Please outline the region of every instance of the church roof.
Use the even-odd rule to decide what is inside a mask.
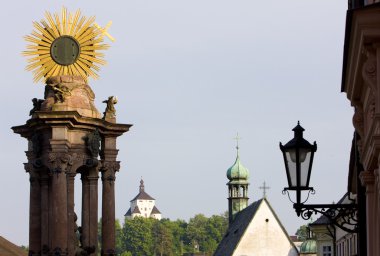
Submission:
[[[265,201],[276,220],[279,224],[284,233],[288,238],[289,243],[295,248],[294,244],[289,237],[285,229],[272,208],[266,198],[263,198],[253,203],[247,207],[243,210],[236,214],[234,221],[230,224],[228,229],[222,240],[219,244],[213,256],[220,256],[233,255],[233,254],[244,234],[252,220],[255,216],[260,206]]]
[[[140,200],[155,200],[155,199],[145,192],[144,183],[144,182],[141,178],[139,189],[139,194],[132,199],[131,202],[133,201]]]
[[[28,254],[29,253],[18,246],[12,243],[6,239],[4,237],[0,236],[0,255],[3,256],[27,256]]]
[[[309,224],[310,225],[312,226],[317,225],[327,225],[331,224],[331,222],[326,216],[322,215],[317,219],[317,220]]]
[[[131,202],[137,200],[156,200],[144,191],[140,191],[139,194],[132,199]]]
[[[141,213],[138,207],[136,206],[133,211],[132,214],[141,214]]]
[[[151,214],[161,214],[161,213],[157,208],[155,205],[152,210]]]
[[[263,199],[262,199],[253,203],[249,206],[240,212],[236,215],[234,221],[230,224],[228,229],[222,240],[219,244],[213,256],[232,255],[235,249],[249,224],[250,223]]]
[[[129,208],[127,212],[124,216],[131,216],[131,208]]]

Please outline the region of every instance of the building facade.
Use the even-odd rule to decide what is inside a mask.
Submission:
[[[155,199],[145,192],[145,189],[144,182],[141,178],[139,189],[139,193],[135,197],[135,198],[130,201],[130,207],[126,214],[125,213],[125,218],[132,219],[136,217],[153,218],[156,219],[161,220],[162,216],[160,211],[159,211],[155,205]]]
[[[308,225],[310,230],[313,234],[316,241],[316,248],[317,256],[335,256],[335,248],[336,234],[335,230],[336,230],[335,226],[331,225],[330,221],[326,216],[322,215],[317,220],[313,222]]]
[[[358,244],[351,245],[357,249],[357,255],[380,256],[380,243],[378,243],[380,236],[380,170],[380,79],[380,35],[380,1],[369,0],[365,1],[354,0],[349,2],[349,9],[347,13],[342,80],[342,88],[355,110],[353,118],[353,124],[355,128],[355,136],[349,174],[349,191],[357,195],[359,227],[356,239]],[[338,245],[339,250],[347,247],[347,242]]]

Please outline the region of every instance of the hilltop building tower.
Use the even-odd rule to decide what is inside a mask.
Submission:
[[[135,197],[135,198],[130,201],[130,207],[126,214],[124,216],[129,219],[134,219],[132,218],[136,217],[152,218],[160,220],[162,217],[161,213],[157,208],[155,205],[155,199],[145,192],[145,189],[144,182],[141,178],[139,189],[139,193]]]
[[[239,147],[237,144],[236,148],[237,150],[237,154],[235,162],[227,171],[227,178],[230,180],[227,184],[229,193],[228,202],[229,219],[229,223],[231,224],[236,214],[244,209],[248,206],[248,188],[249,182],[248,184],[249,173],[248,169],[243,166],[240,161],[239,152]]]

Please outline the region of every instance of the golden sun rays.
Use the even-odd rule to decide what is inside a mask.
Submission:
[[[97,73],[100,69],[100,65],[106,64],[103,53],[98,51],[106,50],[110,47],[106,44],[102,43],[104,36],[108,32],[94,23],[95,17],[87,18],[81,15],[80,9],[74,13],[76,14],[68,13],[66,8],[62,8],[61,15],[57,13],[53,14],[46,12],[45,19],[39,22],[33,22],[34,29],[30,35],[25,36],[25,40],[30,43],[22,54],[28,58],[28,63],[26,70],[34,72],[34,82],[46,79],[53,76],[64,75],[77,75],[86,80],[90,76],[95,79],[99,77]]]

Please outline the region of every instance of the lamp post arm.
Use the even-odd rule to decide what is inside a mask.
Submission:
[[[356,203],[348,204],[311,204],[295,203],[293,206],[298,216],[301,216],[304,220],[308,220],[313,216],[311,215],[319,213],[328,218],[331,223],[332,224],[347,232],[352,233],[358,233],[358,226],[357,209],[358,207]]]

